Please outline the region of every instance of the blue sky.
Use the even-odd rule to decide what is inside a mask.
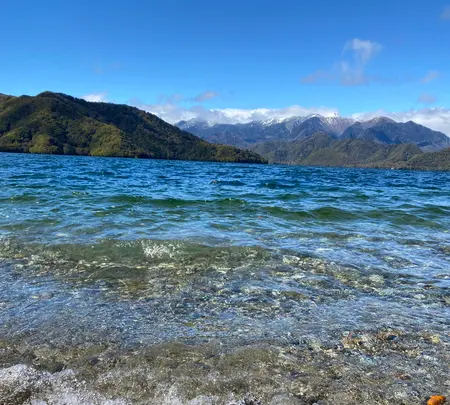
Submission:
[[[33,95],[47,89],[90,99],[133,104],[154,112],[170,121],[197,116],[214,119],[211,109],[225,111],[228,120],[247,120],[256,108],[261,117],[315,112],[346,115],[362,114],[368,116],[380,113],[402,119],[410,118],[450,133],[450,0],[370,2],[351,0],[337,1],[246,0],[221,2],[200,0],[180,1],[129,1],[80,0],[76,2],[49,0],[18,0],[2,3],[0,92],[13,95],[28,94]]]

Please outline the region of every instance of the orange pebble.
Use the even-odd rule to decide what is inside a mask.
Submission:
[[[446,399],[446,397],[444,396],[431,396],[429,400],[427,401],[427,405],[443,405]]]

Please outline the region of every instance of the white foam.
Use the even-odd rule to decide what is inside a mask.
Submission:
[[[38,405],[126,405],[131,403],[123,399],[117,399],[111,400],[99,393],[91,391],[86,388],[86,383],[82,381],[77,381],[75,373],[71,370],[66,370],[62,372],[53,374],[47,372],[39,371],[29,366],[19,364],[6,368],[0,369],[0,404],[17,403],[21,400],[27,401],[23,404]]]

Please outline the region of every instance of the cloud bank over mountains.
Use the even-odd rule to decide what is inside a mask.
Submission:
[[[243,109],[223,108],[225,109],[208,109],[199,105],[186,108],[176,104],[165,103],[167,104],[134,104],[139,108],[152,113],[171,123],[175,123],[184,120],[196,119],[213,123],[227,123],[231,124],[242,123],[247,123],[253,121],[265,121],[273,119],[282,119],[297,116],[305,116],[313,114],[319,114],[323,116],[328,117],[339,115],[338,108],[321,106],[317,107],[304,107],[297,105],[277,109],[269,108]],[[442,132],[450,136],[450,109],[441,107],[428,107],[430,108],[412,109],[408,111],[393,112],[380,109],[381,110],[366,112],[359,112],[349,116],[359,120],[365,120],[381,116],[387,117],[399,122],[413,121],[417,123]]]
[[[156,104],[145,104],[139,103],[134,105],[144,110],[150,112],[171,123],[175,123],[184,120],[186,121],[194,119],[216,123],[227,123],[231,124],[242,123],[246,123],[254,121],[263,121],[273,119],[282,119],[294,116],[305,116],[313,114],[320,114],[324,116],[332,116],[338,113],[338,109],[325,107],[311,107],[311,108],[295,105],[284,108],[275,109],[267,108],[243,109],[228,108],[220,109],[209,109],[200,105],[196,105],[189,107],[184,107],[180,105],[172,103]]]
[[[146,104],[136,100],[130,100],[129,104],[158,116],[168,122],[174,124],[180,121],[197,120],[210,122],[211,124],[222,123],[235,124],[256,121],[266,121],[276,119],[283,119],[298,116],[306,116],[314,114],[319,114],[325,117],[340,115],[338,108],[322,106],[314,107],[306,107],[295,105],[282,108],[266,108],[244,109],[229,108],[217,109],[209,109],[201,105],[197,105],[185,107],[179,103],[180,97],[160,97],[161,103],[157,104]],[[381,116],[387,117],[399,122],[413,121],[417,123],[442,132],[450,136],[450,109],[442,107],[430,107],[405,111],[393,112],[380,109],[375,111],[363,112],[358,112],[348,116],[358,120],[366,120]],[[107,93],[94,93],[81,97],[85,100],[95,102],[108,102]],[[431,103],[436,100],[433,96],[423,93],[420,97],[421,103]]]

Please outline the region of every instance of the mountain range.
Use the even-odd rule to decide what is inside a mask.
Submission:
[[[450,170],[450,139],[441,133],[411,122],[401,123],[382,117],[368,121],[356,122],[349,118],[313,116],[232,125],[228,124],[213,125],[205,122],[191,121],[178,124],[183,128],[208,134],[204,138],[217,142],[231,142],[253,149],[243,150],[233,146],[210,143],[184,130],[169,124],[154,115],[130,106],[99,102],[90,102],[59,93],[45,92],[35,96],[24,96],[16,97],[0,94],[0,152],[130,157],[164,159],[254,163],[277,163],[316,166],[368,167],[433,170]]]
[[[435,131],[411,121],[401,123],[385,117],[379,117],[365,121],[357,121],[353,119],[338,116],[326,117],[317,114],[304,117],[293,117],[285,119],[277,119],[235,124],[215,124],[199,120],[180,121],[176,125],[180,128],[194,134],[207,141],[231,145],[243,148],[252,148],[259,143],[275,141],[292,141],[305,139],[317,133],[325,133],[335,139],[360,139],[388,145],[392,145],[404,143],[411,143],[416,145],[426,152],[431,152],[450,147],[450,138],[441,132]]]
[[[211,144],[189,133],[167,123],[156,116],[133,107],[118,104],[89,102],[59,93],[45,92],[35,96],[24,96],[16,97],[0,94],[0,151],[27,153],[46,153],[53,154],[132,157],[163,159],[216,161],[227,162],[264,163],[264,159],[249,150],[241,150],[231,146]]]

